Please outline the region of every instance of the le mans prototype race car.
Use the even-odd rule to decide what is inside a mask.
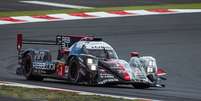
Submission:
[[[165,77],[166,73],[163,69],[157,67],[156,61],[154,57],[148,56],[144,56],[140,57],[138,52],[130,52],[130,59],[129,63],[124,60],[119,59],[114,49],[100,38],[98,38],[91,36],[86,36],[64,35],[57,35],[56,40],[52,41],[44,40],[33,40],[23,39],[23,34],[17,34],[17,40],[18,60],[19,66],[15,72],[19,75],[24,75],[27,80],[36,80],[40,81],[46,78],[50,78],[61,79],[66,80],[72,83],[81,84],[95,85],[114,84],[130,84],[136,88],[143,89],[151,87],[164,87],[166,86],[159,81],[167,79]],[[33,49],[35,48],[22,49],[23,44],[29,44],[50,45],[54,45],[59,46],[57,58],[56,60],[52,60],[52,56],[49,50],[45,49]]]

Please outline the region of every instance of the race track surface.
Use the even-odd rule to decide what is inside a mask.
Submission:
[[[201,3],[201,0],[37,0],[39,1],[43,1],[57,3],[68,4],[77,5],[93,7],[102,7],[119,6],[131,6],[148,5],[157,5],[161,4],[184,3]],[[48,10],[59,9],[63,9],[63,8],[48,6],[44,6],[32,4],[21,3],[18,1],[36,1],[34,0],[0,0],[0,10],[1,12],[10,11],[15,11],[32,10]]]
[[[21,3],[18,1],[24,1],[22,0],[0,0],[0,12],[16,11],[33,10],[49,10],[62,9],[57,7],[44,6],[32,4]]]
[[[201,54],[201,23],[200,19],[201,17],[201,13],[193,13],[191,14],[160,15],[146,16],[131,17],[113,18],[99,19],[85,20],[67,21],[57,22],[39,23],[35,23],[12,25],[4,25],[0,26],[0,50],[1,48],[0,57],[0,80],[12,81],[22,83],[39,85],[77,90],[88,91],[107,94],[111,94],[124,96],[135,97],[141,97],[157,99],[161,100],[174,101],[201,101],[201,85],[201,70],[200,66]],[[46,81],[40,82],[26,81],[23,77],[15,76],[15,70],[17,67],[17,62],[15,40],[17,31],[19,33],[24,33],[26,38],[41,39],[55,39],[55,36],[60,33],[75,33],[95,35],[96,36],[101,37],[113,46],[116,50],[120,58],[128,60],[128,53],[135,50],[139,51],[143,55],[150,55],[155,56],[158,62],[158,66],[166,69],[168,73],[168,79],[166,83],[167,88],[152,88],[145,90],[134,89],[130,86],[100,87],[92,87],[75,85],[69,84],[64,81],[44,80]],[[56,52],[56,48],[51,47],[47,47],[55,54]]]

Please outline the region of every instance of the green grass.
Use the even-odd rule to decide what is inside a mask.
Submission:
[[[76,93],[71,92],[55,91],[42,89],[38,89],[24,88],[20,87],[4,86],[0,86],[0,96],[14,97],[15,98],[27,101],[35,100],[40,101],[143,101],[141,100],[132,100],[120,99],[109,97],[105,97],[93,95],[80,95]]]
[[[52,10],[43,10],[27,11],[12,11],[0,12],[0,17],[15,16],[33,15],[43,15],[47,14],[64,13],[81,12],[85,12],[102,11],[107,11],[124,10],[130,10],[147,9],[154,9],[159,8],[180,9],[201,9],[201,3],[194,3],[190,4],[173,4],[157,5],[141,6],[134,6],[118,7],[102,7],[90,9],[68,9]]]

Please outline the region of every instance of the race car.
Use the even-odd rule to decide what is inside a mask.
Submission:
[[[165,87],[165,85],[160,83],[161,80],[166,80],[165,76],[167,73],[162,69],[157,67],[155,58],[148,56],[144,56],[140,57],[138,52],[130,52],[130,61],[128,62],[124,60],[119,59],[114,49],[107,43],[102,40],[102,38],[97,38],[93,36],[64,35],[57,35],[55,40],[33,40],[23,39],[23,34],[17,34],[17,42],[18,60],[19,66],[16,71],[17,74],[25,76],[27,80],[36,80],[41,81],[45,78],[49,78],[60,79],[68,81],[72,83],[78,84],[99,85],[104,85],[109,84],[107,85],[120,84],[130,84],[134,87],[143,89],[151,87]],[[23,44],[36,44],[43,45],[58,46],[58,53],[56,59],[57,60],[53,60],[50,50],[41,48],[31,48],[23,49]]]

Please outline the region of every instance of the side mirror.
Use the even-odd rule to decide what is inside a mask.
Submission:
[[[167,71],[166,73],[165,70],[159,67],[157,69],[156,75],[157,73],[157,76],[162,76],[167,75]]]

